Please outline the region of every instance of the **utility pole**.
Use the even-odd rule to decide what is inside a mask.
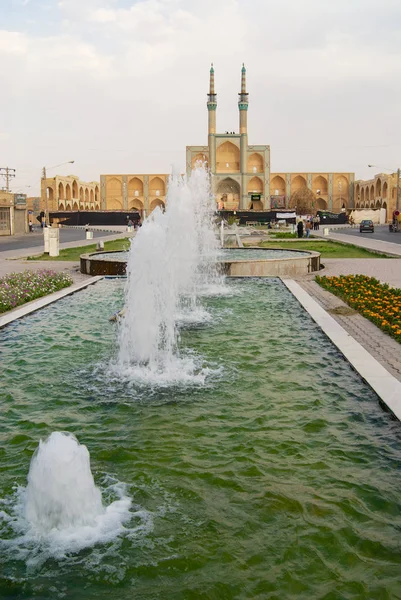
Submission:
[[[399,211],[400,205],[400,182],[401,170],[399,167],[397,170],[397,179],[396,198],[396,210]]]
[[[6,181],[6,191],[10,193],[10,180],[16,177],[16,170],[8,167],[2,167],[4,168],[0,168],[0,175],[4,177]]]

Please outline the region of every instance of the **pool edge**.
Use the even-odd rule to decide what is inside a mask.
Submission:
[[[401,383],[392,375],[323,308],[294,280],[285,278],[280,278],[283,283],[332,342],[346,359],[362,378],[375,392],[395,417],[401,421]]]
[[[66,296],[71,295],[100,280],[103,279],[103,276],[96,276],[83,282],[74,284],[68,287],[43,297],[37,299],[17,308],[3,316],[0,316],[0,329],[8,325],[14,321],[22,318],[55,302]]]

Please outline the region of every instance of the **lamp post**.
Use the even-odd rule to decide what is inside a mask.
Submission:
[[[373,165],[369,164],[368,167],[372,168],[372,167],[376,168],[383,169],[390,171],[393,173],[396,172],[397,176],[396,198],[396,210],[399,211],[400,205],[400,191],[401,193],[400,186],[400,182],[401,170],[399,167],[397,170],[384,167],[376,166],[378,165]]]
[[[45,199],[45,222],[47,226],[49,224],[48,211],[48,198],[46,184],[47,174],[47,170],[49,170],[63,166],[67,164],[72,164],[76,161],[72,160],[47,168],[45,165],[42,170],[42,179],[44,183]]]

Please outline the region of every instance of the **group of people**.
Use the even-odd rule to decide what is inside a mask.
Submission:
[[[304,228],[305,230],[305,235],[309,239],[311,230],[320,230],[320,216],[318,215],[314,217],[304,221],[300,219],[297,224],[297,234],[298,238],[302,238],[304,234]]]

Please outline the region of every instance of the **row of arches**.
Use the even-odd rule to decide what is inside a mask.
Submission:
[[[97,211],[101,210],[99,204],[91,205],[86,207],[80,206],[79,206],[77,202],[59,202],[58,210],[61,211],[73,211],[84,210]]]
[[[311,192],[317,196],[324,196],[328,194],[328,180],[323,176],[319,175],[313,179]],[[270,183],[270,194],[280,196],[286,195],[286,184],[284,178],[278,175],[273,177]],[[333,191],[333,195],[339,197],[343,196],[345,200],[348,196],[349,186],[347,179],[343,176],[338,176]],[[227,177],[218,184],[217,193],[226,193],[233,190],[240,194],[240,188],[238,183],[234,179]],[[264,189],[263,180],[259,177],[255,176],[249,179],[247,193],[263,193]],[[306,179],[302,176],[298,175],[291,181],[291,194],[308,188]]]
[[[382,200],[377,199],[379,200],[368,202],[357,202],[355,206],[358,210],[360,208],[363,209],[377,209],[382,208],[387,209],[387,202]]]
[[[372,202],[385,201],[390,197],[388,185],[387,181],[382,182],[380,178],[378,178],[375,183],[368,184],[366,185],[357,183],[355,187],[355,197],[357,204],[358,202],[363,208],[367,202],[370,207]],[[391,199],[394,200],[396,199],[396,187],[393,187],[391,194]]]
[[[118,177],[112,177],[107,181],[106,190],[107,197],[121,197],[123,194],[123,183]],[[127,185],[128,197],[138,197],[144,195],[144,185],[142,180],[135,176],[128,180]],[[154,196],[165,196],[166,192],[166,185],[162,178],[158,177],[153,177],[149,183],[149,195]]]
[[[81,202],[99,202],[99,188],[96,184],[95,189],[82,186],[78,186],[78,182],[74,180],[72,184],[68,183],[59,182],[58,187],[58,197],[59,201],[67,201],[78,200]],[[53,198],[53,193],[54,193],[52,188],[48,188],[49,192],[49,200]],[[52,198],[50,198],[51,194]]]

